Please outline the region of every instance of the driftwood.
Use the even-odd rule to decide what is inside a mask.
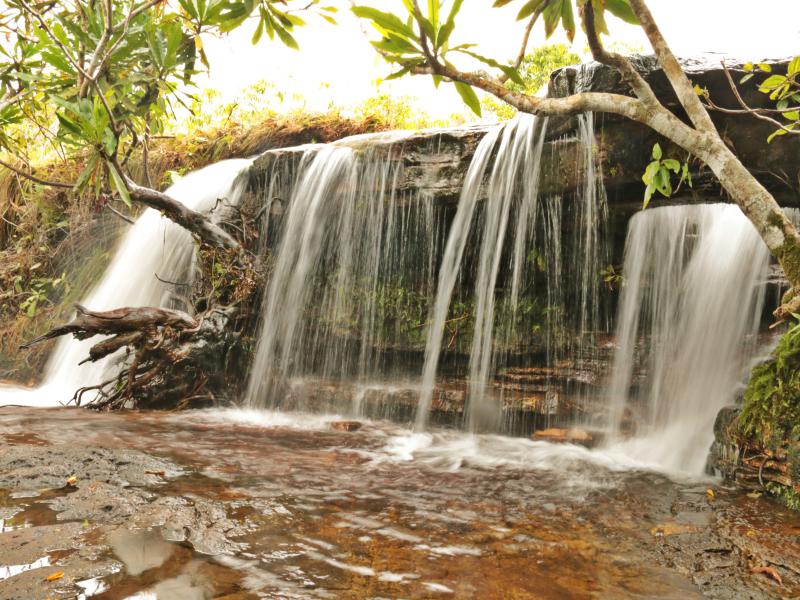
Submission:
[[[20,346],[21,349],[27,349],[33,345],[63,335],[71,334],[78,339],[85,339],[98,335],[116,335],[125,333],[140,332],[160,327],[168,326],[186,330],[196,330],[199,324],[194,318],[182,311],[149,307],[121,308],[108,311],[91,311],[76,303],[77,316],[70,323],[57,327],[42,335]]]
[[[20,347],[27,348],[34,344],[57,337],[70,334],[79,339],[87,339],[97,335],[112,336],[95,344],[81,363],[97,361],[124,349],[126,353],[122,357],[126,362],[117,375],[101,383],[80,388],[75,393],[71,401],[79,406],[87,392],[96,392],[89,404],[97,408],[120,408],[127,405],[163,403],[182,404],[201,397],[207,378],[201,375],[188,377],[188,381],[181,383],[175,372],[193,349],[191,338],[203,328],[204,318],[197,319],[182,311],[150,307],[129,307],[106,311],[92,311],[76,304],[77,315],[71,322],[57,327]],[[209,324],[214,334],[219,335],[219,319],[212,319],[215,324]]]

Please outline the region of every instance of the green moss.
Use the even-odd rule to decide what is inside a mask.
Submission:
[[[744,405],[739,421],[739,431],[747,439],[758,441],[766,447],[776,447],[791,439],[800,437],[800,324],[796,324],[782,337],[770,360],[757,366],[753,370],[744,395]]]

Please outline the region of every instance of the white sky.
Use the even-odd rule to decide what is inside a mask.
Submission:
[[[391,72],[391,67],[379,57],[368,43],[359,22],[350,12],[348,0],[330,0],[325,4],[338,6],[337,27],[313,16],[305,17],[307,25],[295,31],[300,51],[291,50],[264,37],[256,47],[251,44],[253,25],[249,24],[223,39],[208,39],[205,44],[212,68],[207,85],[222,92],[226,100],[233,100],[245,88],[261,80],[268,80],[288,96],[296,92],[304,96],[310,109],[323,110],[331,103],[341,107],[351,106],[375,94],[377,81]],[[649,5],[674,52],[683,56],[714,52],[745,59],[774,58],[800,54],[800,0],[650,0]],[[500,9],[491,8],[492,0],[465,0],[451,42],[477,42],[482,53],[504,61],[517,55],[523,25],[514,19],[522,0]],[[444,84],[436,91],[429,77],[407,77],[381,84],[381,90],[397,96],[407,95],[419,98],[419,103],[432,116],[444,118],[460,108],[461,102],[452,87]],[[611,35],[606,39],[649,50],[646,39],[639,29],[609,16],[607,20]],[[402,15],[401,0],[362,0],[358,2]],[[543,26],[538,22],[529,48],[544,42]],[[586,45],[585,39],[579,31],[572,49],[581,55]],[[567,42],[562,34],[557,33],[549,42]]]

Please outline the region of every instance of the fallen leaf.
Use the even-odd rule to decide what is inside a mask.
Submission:
[[[73,475],[66,479],[66,482],[67,486],[75,486],[77,482],[77,476]]]
[[[766,566],[757,566],[759,567],[754,567],[750,570],[754,573],[762,574],[766,575],[770,577],[778,583],[778,585],[782,585],[782,579],[779,573],[775,568]]]
[[[748,493],[747,496],[752,499],[757,499],[761,497],[762,495],[762,493],[760,492],[755,491]]]
[[[149,474],[156,475],[163,478],[165,477],[165,472],[163,471],[146,470],[144,474]]]
[[[709,499],[713,499],[715,498],[715,494],[713,490],[713,489],[710,488],[706,490],[706,494]]]
[[[60,579],[64,576],[64,572],[62,571],[58,571],[46,577],[46,581],[50,582],[55,581]]]

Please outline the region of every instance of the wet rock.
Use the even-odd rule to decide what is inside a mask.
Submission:
[[[180,474],[180,468],[168,461],[130,449],[96,448],[82,446],[78,443],[74,445],[37,446],[0,446],[0,488],[13,488],[20,491],[60,488],[67,486],[67,479],[73,476],[77,477],[75,485],[81,487],[95,481],[112,485],[143,485],[160,481],[154,473],[161,472],[172,475]]]
[[[533,439],[537,441],[546,441],[556,443],[569,443],[581,445],[587,447],[591,447],[599,443],[601,436],[599,433],[591,433],[585,429],[579,428],[563,429],[565,428],[549,428],[547,429],[538,431],[533,434]]]
[[[146,504],[152,499],[153,494],[141,489],[112,485],[96,481],[92,481],[69,494],[57,498],[50,503],[50,507],[59,513],[58,518],[65,521],[76,520],[87,520],[91,522],[119,522],[136,513],[142,505]]]
[[[330,423],[331,428],[338,431],[349,432],[353,432],[359,430],[364,425],[359,421],[334,421]]]

